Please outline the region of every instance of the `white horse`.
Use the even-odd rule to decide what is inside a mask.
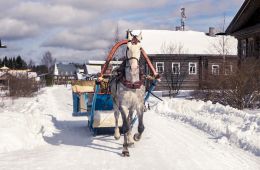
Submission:
[[[122,131],[124,135],[124,141],[122,155],[125,156],[129,156],[128,146],[133,145],[133,139],[131,133],[131,124],[133,113],[135,110],[138,117],[138,132],[134,136],[134,140],[136,141],[140,140],[142,134],[144,130],[143,118],[144,106],[145,87],[143,83],[142,79],[140,75],[139,65],[139,61],[141,53],[141,46],[140,42],[142,38],[141,33],[137,36],[132,35],[131,32],[128,32],[127,56],[124,62],[125,64],[123,69],[124,75],[119,78],[112,79],[110,83],[111,89],[111,93],[113,98],[115,113],[115,131],[114,135],[115,139],[120,139],[120,133],[118,125],[119,112],[120,113],[123,121]]]

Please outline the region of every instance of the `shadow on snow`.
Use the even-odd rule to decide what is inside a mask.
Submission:
[[[60,121],[56,119],[57,118],[51,115],[47,115],[52,117],[52,121],[58,131],[57,133],[53,133],[53,136],[49,137],[47,136],[43,136],[44,140],[48,143],[54,145],[67,145],[76,146],[87,147],[93,149],[109,152],[121,155],[122,145],[119,141],[114,140],[112,133],[111,135],[104,135],[96,136],[94,137],[90,131],[87,125],[87,121],[86,120],[78,121]]]

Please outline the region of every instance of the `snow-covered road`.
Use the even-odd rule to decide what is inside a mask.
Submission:
[[[226,144],[216,143],[213,137],[191,126],[159,114],[154,111],[149,111],[145,113],[144,122],[146,128],[141,141],[135,144],[134,148],[130,148],[131,157],[127,158],[120,156],[122,148],[122,138],[118,141],[114,140],[113,136],[108,135],[92,136],[87,128],[87,124],[86,117],[71,117],[72,105],[71,90],[62,86],[55,86],[57,87],[47,88],[39,95],[38,99],[29,99],[23,108],[16,108],[22,105],[19,101],[13,104],[19,106],[6,107],[5,111],[0,114],[0,122],[9,120],[6,115],[15,112],[15,107],[17,112],[23,111],[35,116],[29,120],[36,120],[41,119],[38,123],[43,125],[39,126],[35,125],[36,136],[32,137],[25,134],[17,134],[17,136],[25,136],[31,140],[36,139],[38,143],[31,142],[32,148],[25,147],[13,150],[9,144],[5,152],[0,146],[0,170],[6,170],[13,169],[38,170],[59,169],[63,170],[68,169],[84,169],[99,170],[103,169],[112,170],[116,169],[125,170],[143,169],[184,170],[188,169],[197,170],[230,170],[256,170],[260,169],[260,158],[235,146]],[[0,125],[0,138],[9,134],[1,135],[5,131],[12,127],[12,124],[7,125],[7,122],[5,126]],[[38,138],[43,135],[43,140]],[[10,141],[15,146],[16,142]],[[6,144],[0,140],[0,144]],[[27,121],[27,124],[33,123]]]

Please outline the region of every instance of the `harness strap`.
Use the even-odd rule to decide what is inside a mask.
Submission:
[[[126,58],[126,60],[130,60],[134,59],[138,61],[136,62],[139,62],[139,59],[135,57],[129,57],[131,58]]]
[[[143,81],[141,80],[133,83],[129,81],[124,78],[119,80],[121,81],[120,82],[126,87],[132,89],[141,89],[139,88],[143,85]]]

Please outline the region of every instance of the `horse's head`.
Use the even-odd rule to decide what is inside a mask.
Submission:
[[[140,58],[141,52],[141,45],[140,41],[142,40],[142,35],[141,31],[139,35],[134,35],[130,32],[132,31],[128,31],[128,35],[127,38],[128,36],[127,50],[128,48],[127,57],[130,60],[135,60],[135,62],[130,62],[132,68],[137,68],[138,66],[138,62]]]
[[[127,35],[128,33],[127,37],[128,41],[132,43],[131,44],[135,45],[139,43],[140,43],[140,42],[142,39],[142,32],[139,33],[139,35],[134,35],[133,36],[132,31],[127,31]]]
[[[129,30],[127,33],[128,44],[127,42],[127,62],[129,66],[129,67],[124,68],[126,69],[126,79],[132,82],[139,81],[139,61],[141,54],[141,44],[140,42],[142,38],[141,32],[139,35],[133,35]]]

